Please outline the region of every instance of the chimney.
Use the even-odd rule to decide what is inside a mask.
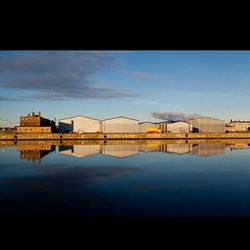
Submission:
[[[35,116],[35,112],[32,112],[32,116]]]
[[[30,116],[30,114],[27,115]]]
[[[38,115],[40,118],[41,116],[41,112],[39,110]]]

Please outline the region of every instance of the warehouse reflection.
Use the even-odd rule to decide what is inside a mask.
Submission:
[[[1,147],[13,146],[15,145],[20,154],[20,159],[26,160],[39,161],[50,153],[56,151],[56,147],[58,148],[57,153],[61,155],[70,156],[78,158],[90,157],[99,154],[111,157],[121,158],[125,158],[145,153],[151,153],[155,152],[160,153],[164,153],[182,155],[190,154],[196,156],[205,157],[224,154],[226,149],[229,151],[238,150],[250,150],[250,141],[245,142],[243,141],[237,141],[225,142],[219,141],[215,143],[187,141],[177,141],[173,142],[155,141],[154,142],[148,141],[144,142],[132,141],[103,141],[95,142],[91,141],[69,142],[53,142],[39,141],[41,142],[33,141],[25,141],[14,144],[11,142],[2,143]]]

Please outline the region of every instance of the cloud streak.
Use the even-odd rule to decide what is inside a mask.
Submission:
[[[133,97],[137,95],[124,90],[105,87],[94,86],[96,82],[95,77],[97,73],[114,65],[115,59],[110,53],[106,52],[82,51],[78,51],[74,52],[70,51],[55,51],[53,52],[41,51],[36,52],[29,52],[25,54],[9,55],[0,55],[0,73],[1,75],[0,86],[9,89],[20,89],[31,90],[35,92],[35,95],[24,99],[29,100],[29,99],[60,100],[90,98],[116,98]],[[8,98],[0,98],[1,101],[8,100]]]
[[[165,80],[169,80],[173,79],[173,78],[167,75],[154,74],[143,72],[139,71],[141,72],[134,72],[132,75],[132,77],[138,80],[144,81],[148,81]]]
[[[202,115],[197,113],[193,113],[189,114],[177,112],[153,112],[152,111],[151,116],[155,118],[164,120],[169,121],[175,121],[186,120],[194,118],[201,117]]]

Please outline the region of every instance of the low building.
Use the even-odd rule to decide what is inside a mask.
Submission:
[[[115,117],[104,120],[101,122],[102,126],[102,133],[139,133],[139,120],[131,118],[120,116],[119,117]]]
[[[187,120],[185,121],[191,124],[193,128],[193,132],[202,132],[206,133],[211,132],[225,132],[225,122],[226,121],[215,118],[207,117],[202,117],[198,118],[195,118]]]
[[[234,121],[232,120],[224,126],[226,126],[226,131],[231,132],[243,132],[247,131],[250,132],[250,121]]]
[[[101,121],[97,119],[88,117],[86,116],[79,115],[77,116],[70,117],[68,118],[64,118],[59,120],[59,131],[62,132],[68,132],[87,133],[92,133],[101,132]]]
[[[181,121],[177,121],[179,122],[175,122],[166,124],[166,126],[167,132],[174,133],[187,133],[192,132],[192,124],[191,124],[187,122]]]
[[[148,129],[153,128],[158,128],[156,124],[151,122],[140,122],[139,125],[139,132],[142,133],[146,133]]]
[[[167,124],[172,123],[172,121],[165,121],[161,122],[155,123],[157,128],[159,128],[160,129],[162,133],[167,132]]]

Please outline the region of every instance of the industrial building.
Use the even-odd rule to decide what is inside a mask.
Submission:
[[[192,124],[191,124],[187,122],[181,121],[177,121],[179,122],[175,122],[166,124],[166,128],[167,132],[174,133],[187,133],[192,132]]]
[[[157,128],[158,128],[162,131],[160,132],[164,132],[163,133],[167,131],[167,124],[172,122],[168,121],[163,121],[165,122],[161,122],[155,123]]]
[[[193,131],[191,132],[202,132],[206,133],[211,132],[225,132],[225,121],[223,120],[218,119],[209,117],[202,117],[198,118],[195,118],[187,120],[185,121],[191,124],[193,128]]]
[[[156,123],[156,127],[160,129],[162,133],[167,133],[165,132],[172,133],[187,133],[192,132],[192,124],[188,123],[190,122],[182,121],[175,121],[177,122],[169,121],[163,121],[165,122]]]
[[[88,133],[93,133],[100,132],[101,130],[101,121],[97,119],[79,115],[80,116],[75,116],[67,118],[61,119],[59,121],[59,131],[62,132],[69,132]]]
[[[147,131],[147,129],[153,128],[157,128],[157,125],[155,123],[149,122],[140,122],[139,125],[139,132],[142,133],[146,133]]]
[[[238,132],[250,131],[250,121],[234,121],[232,120],[224,126],[226,126],[226,131],[231,132],[236,132],[240,131]]]
[[[139,133],[139,120],[131,118],[120,116],[119,117],[115,117],[108,119],[102,121],[101,124],[102,130],[101,128],[102,133]]]
[[[33,111],[31,116],[29,113],[27,116],[21,116],[20,119],[20,126],[16,126],[17,132],[28,133],[46,133],[55,132],[56,128],[55,123],[55,121],[47,119],[41,116],[41,111],[40,113],[39,111],[37,116]]]

